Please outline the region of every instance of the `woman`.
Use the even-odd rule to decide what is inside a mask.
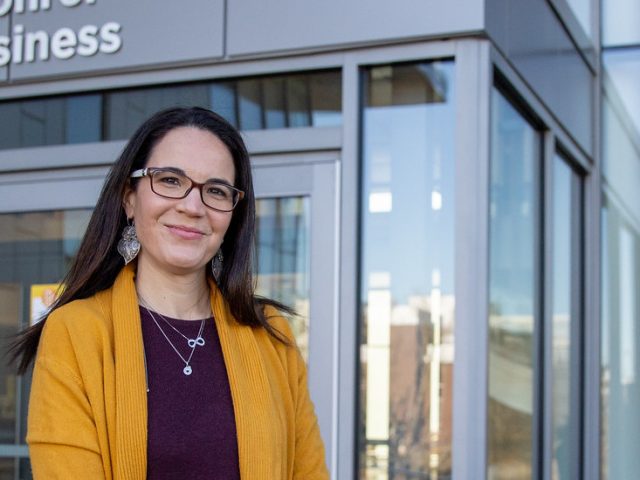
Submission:
[[[35,478],[194,479],[327,479],[323,446],[306,383],[306,370],[286,321],[278,313],[279,303],[254,297],[251,256],[254,239],[255,204],[248,153],[237,131],[218,115],[200,108],[174,108],[157,113],[137,130],[109,174],[76,257],[64,281],[65,289],[46,319],[24,333],[15,348],[22,372],[35,360],[29,410],[27,439]]]

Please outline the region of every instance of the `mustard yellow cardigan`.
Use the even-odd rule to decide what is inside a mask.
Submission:
[[[87,299],[75,301],[54,311],[47,320],[40,342],[35,364],[29,406],[27,439],[34,477],[38,479],[105,479],[146,480],[147,450],[147,403],[142,333],[134,281],[135,270],[130,266],[121,271],[112,288]],[[329,479],[324,460],[324,451],[313,406],[308,394],[305,364],[296,348],[284,345],[271,337],[264,329],[244,326],[234,320],[218,290],[211,284],[211,302],[228,375],[234,408],[238,442],[240,475],[243,480],[312,479]],[[291,339],[292,335],[285,319],[279,316],[273,319],[273,325]]]

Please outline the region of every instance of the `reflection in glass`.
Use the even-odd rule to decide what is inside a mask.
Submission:
[[[206,106],[210,105],[209,90],[205,84],[197,84],[195,85],[188,85],[166,86],[109,92],[104,94],[105,110],[105,140],[115,140],[129,138],[142,123],[153,114],[160,110],[175,106],[183,106],[187,105]]]
[[[575,311],[577,307],[576,295],[579,295],[580,284],[581,252],[580,254],[582,208],[579,178],[562,158],[558,156],[554,159],[553,184],[553,261],[552,280],[553,288],[551,337],[552,341],[552,407],[553,411],[552,444],[553,451],[551,472],[553,480],[568,480],[580,478],[579,470],[580,391],[581,354],[580,349],[580,313]]]
[[[640,29],[637,28],[640,23],[640,3],[636,0],[602,0],[602,40],[603,46],[622,45],[627,45],[636,43],[640,43]]]
[[[621,102],[618,108],[625,111],[622,115],[629,118],[630,127],[633,128],[637,136],[640,131],[640,89],[638,89],[638,83],[640,80],[640,48],[631,48],[633,49],[609,50],[603,53],[603,64],[612,87],[615,91]]]
[[[601,464],[603,480],[615,480],[628,477],[630,472],[640,472],[640,457],[636,449],[640,442],[640,430],[634,427],[640,423],[640,354],[639,350],[640,328],[638,321],[640,313],[640,225],[633,222],[624,209],[613,197],[605,194],[602,215],[602,316],[601,425]]]
[[[14,480],[16,471],[15,473],[16,467],[14,458],[0,458],[0,480]],[[31,479],[31,476],[27,477]],[[21,479],[26,477],[20,477]]]
[[[309,101],[309,85],[305,76],[300,75],[298,76],[292,76],[287,79],[287,94],[288,116],[288,124],[294,127],[305,127],[311,125],[311,115]]]
[[[0,102],[0,149],[94,142],[105,140],[120,140],[129,138],[141,123],[159,110],[175,106],[199,106],[213,109],[235,126],[243,130],[306,127],[340,126],[342,122],[341,105],[341,76],[339,71],[332,70],[194,83],[110,91],[98,94],[68,96]]]
[[[70,97],[66,98],[67,112],[65,130],[66,134],[65,143],[71,144],[91,142],[98,142],[101,138],[101,126],[102,98],[98,93],[93,95],[89,95]]]
[[[567,2],[577,18],[585,33],[591,38],[592,33],[591,26],[591,20],[592,0],[567,0]]]
[[[127,139],[145,119],[160,109],[175,106],[195,105],[214,109],[240,130],[249,130],[319,126],[337,126],[341,124],[341,77],[338,70],[306,73],[253,77],[184,85],[167,86],[109,92],[105,93],[106,115],[106,139]]]
[[[506,479],[510,480],[531,479],[532,447],[532,428],[534,388],[534,312],[536,272],[535,265],[536,259],[535,246],[538,233],[535,218],[538,202],[536,189],[541,137],[504,97],[495,88],[492,95],[491,163],[490,196],[489,334],[488,469],[488,480]]]
[[[285,107],[286,103],[285,96],[285,80],[281,77],[267,78],[263,80],[266,128],[285,128],[286,124]]]
[[[76,95],[65,97],[54,97],[46,99],[34,99],[4,102],[0,103],[0,149],[22,148],[56,144],[88,142],[95,142],[100,140],[100,127],[102,108],[99,95]]]
[[[239,128],[242,130],[251,130],[260,129],[263,121],[262,116],[262,104],[260,82],[254,79],[246,79],[237,82],[237,88],[239,108],[239,117],[240,121]]]
[[[237,95],[235,82],[216,82],[211,85],[210,89],[211,109],[219,114],[233,125],[238,125],[236,101]]]
[[[295,309],[298,315],[289,320],[304,359],[308,359],[309,327],[309,312],[310,284],[309,269],[310,261],[309,238],[310,205],[308,196],[257,199],[256,212],[257,240],[256,248],[257,284],[257,294],[275,299]]]
[[[2,341],[2,350],[6,351],[10,335],[27,326],[45,309],[56,286],[67,270],[71,260],[76,252],[90,216],[90,210],[75,210],[16,214],[0,214],[0,337]],[[26,417],[30,380],[29,376],[16,378],[15,370],[2,362],[0,366],[0,444],[25,444]],[[3,459],[2,469],[6,465],[13,473],[14,459]],[[23,473],[29,471],[22,468]]]
[[[341,90],[340,79],[335,72],[319,72],[309,77],[311,110],[312,119],[311,124],[318,127],[329,126],[336,126],[341,124]]]
[[[451,478],[451,421],[454,344],[453,332],[454,310],[454,163],[455,95],[453,78],[454,62],[442,61],[405,65],[378,66],[365,70],[365,93],[363,115],[363,161],[361,311],[362,318],[361,379],[359,439],[360,479]]]

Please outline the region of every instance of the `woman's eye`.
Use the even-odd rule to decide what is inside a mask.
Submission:
[[[214,196],[218,198],[225,198],[229,196],[229,194],[227,190],[222,187],[218,186],[209,186],[206,191],[207,195]]]
[[[163,176],[159,178],[160,182],[164,185],[171,186],[180,186],[181,184],[181,180],[179,177],[175,176]]]

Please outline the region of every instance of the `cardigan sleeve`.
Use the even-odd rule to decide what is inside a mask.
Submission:
[[[267,308],[265,312],[272,324],[292,344],[287,346],[279,345],[279,347],[285,349],[288,364],[289,386],[293,392],[295,421],[295,440],[293,468],[293,480],[328,480],[329,476],[325,460],[325,451],[313,403],[309,393],[306,363],[301,354],[295,342],[295,337],[287,320],[272,308]]]
[[[294,462],[294,480],[328,480],[329,476],[325,461],[325,451],[318,424],[313,403],[310,397],[307,382],[307,371],[305,363],[297,347],[292,347],[297,365],[297,389],[298,393],[295,407],[296,423],[295,455]]]
[[[79,478],[106,479],[95,423],[91,411],[91,406],[78,369],[74,349],[67,330],[63,322],[51,314],[43,331],[34,368],[29,405],[27,442],[29,446],[33,475],[35,479],[62,479]]]

